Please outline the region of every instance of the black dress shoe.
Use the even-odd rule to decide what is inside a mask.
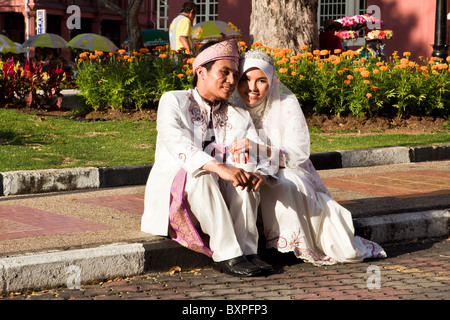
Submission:
[[[234,276],[238,276],[247,277],[257,275],[261,273],[261,268],[254,265],[253,263],[249,262],[245,256],[240,256],[232,259],[216,262],[215,263],[215,269],[226,273]]]
[[[262,260],[257,254],[252,254],[254,255],[247,255],[246,257],[248,261],[252,263],[256,266],[260,268],[262,272],[266,273],[270,273],[274,272],[274,268],[269,264]]]

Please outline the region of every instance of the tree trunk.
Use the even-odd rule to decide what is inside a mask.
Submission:
[[[139,49],[144,47],[141,30],[139,23],[139,11],[142,4],[143,0],[134,0],[130,2],[130,3],[127,9],[127,13],[126,20],[128,36],[130,41],[130,51],[139,51]]]
[[[128,6],[126,10],[119,7],[113,2],[109,0],[95,0],[100,4],[106,8],[110,9],[118,13],[125,19],[127,27],[127,32],[130,43],[130,51],[138,51],[139,49],[144,47],[142,36],[139,23],[139,11],[142,4],[144,0],[134,0],[128,1]]]
[[[310,50],[317,49],[319,44],[318,37],[317,16],[318,0],[252,0],[252,12],[250,22],[250,35],[251,43],[260,42],[264,45],[273,48],[286,48],[291,49],[295,52],[300,52],[300,45],[307,45]]]

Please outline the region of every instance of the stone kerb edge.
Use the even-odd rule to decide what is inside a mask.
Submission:
[[[12,171],[0,173],[0,196],[65,191],[114,187],[132,185],[145,185],[152,165],[144,165],[107,167],[94,168],[96,167],[59,169]],[[317,170],[370,166],[416,162],[450,160],[450,144],[430,146],[394,147],[350,150],[317,153],[311,154],[311,160]]]

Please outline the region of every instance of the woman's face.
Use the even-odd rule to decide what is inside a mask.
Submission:
[[[264,72],[260,69],[256,68],[251,68],[244,73],[241,78],[238,84],[238,91],[241,97],[245,103],[249,106],[253,106],[259,103],[266,97],[269,92],[269,81],[267,77]]]

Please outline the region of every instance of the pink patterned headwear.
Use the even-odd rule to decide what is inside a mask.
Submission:
[[[193,68],[194,72],[201,66],[209,62],[217,60],[231,60],[236,62],[236,64],[239,64],[239,53],[237,40],[235,39],[228,40],[222,41],[207,48],[198,55],[195,59],[193,64]]]

